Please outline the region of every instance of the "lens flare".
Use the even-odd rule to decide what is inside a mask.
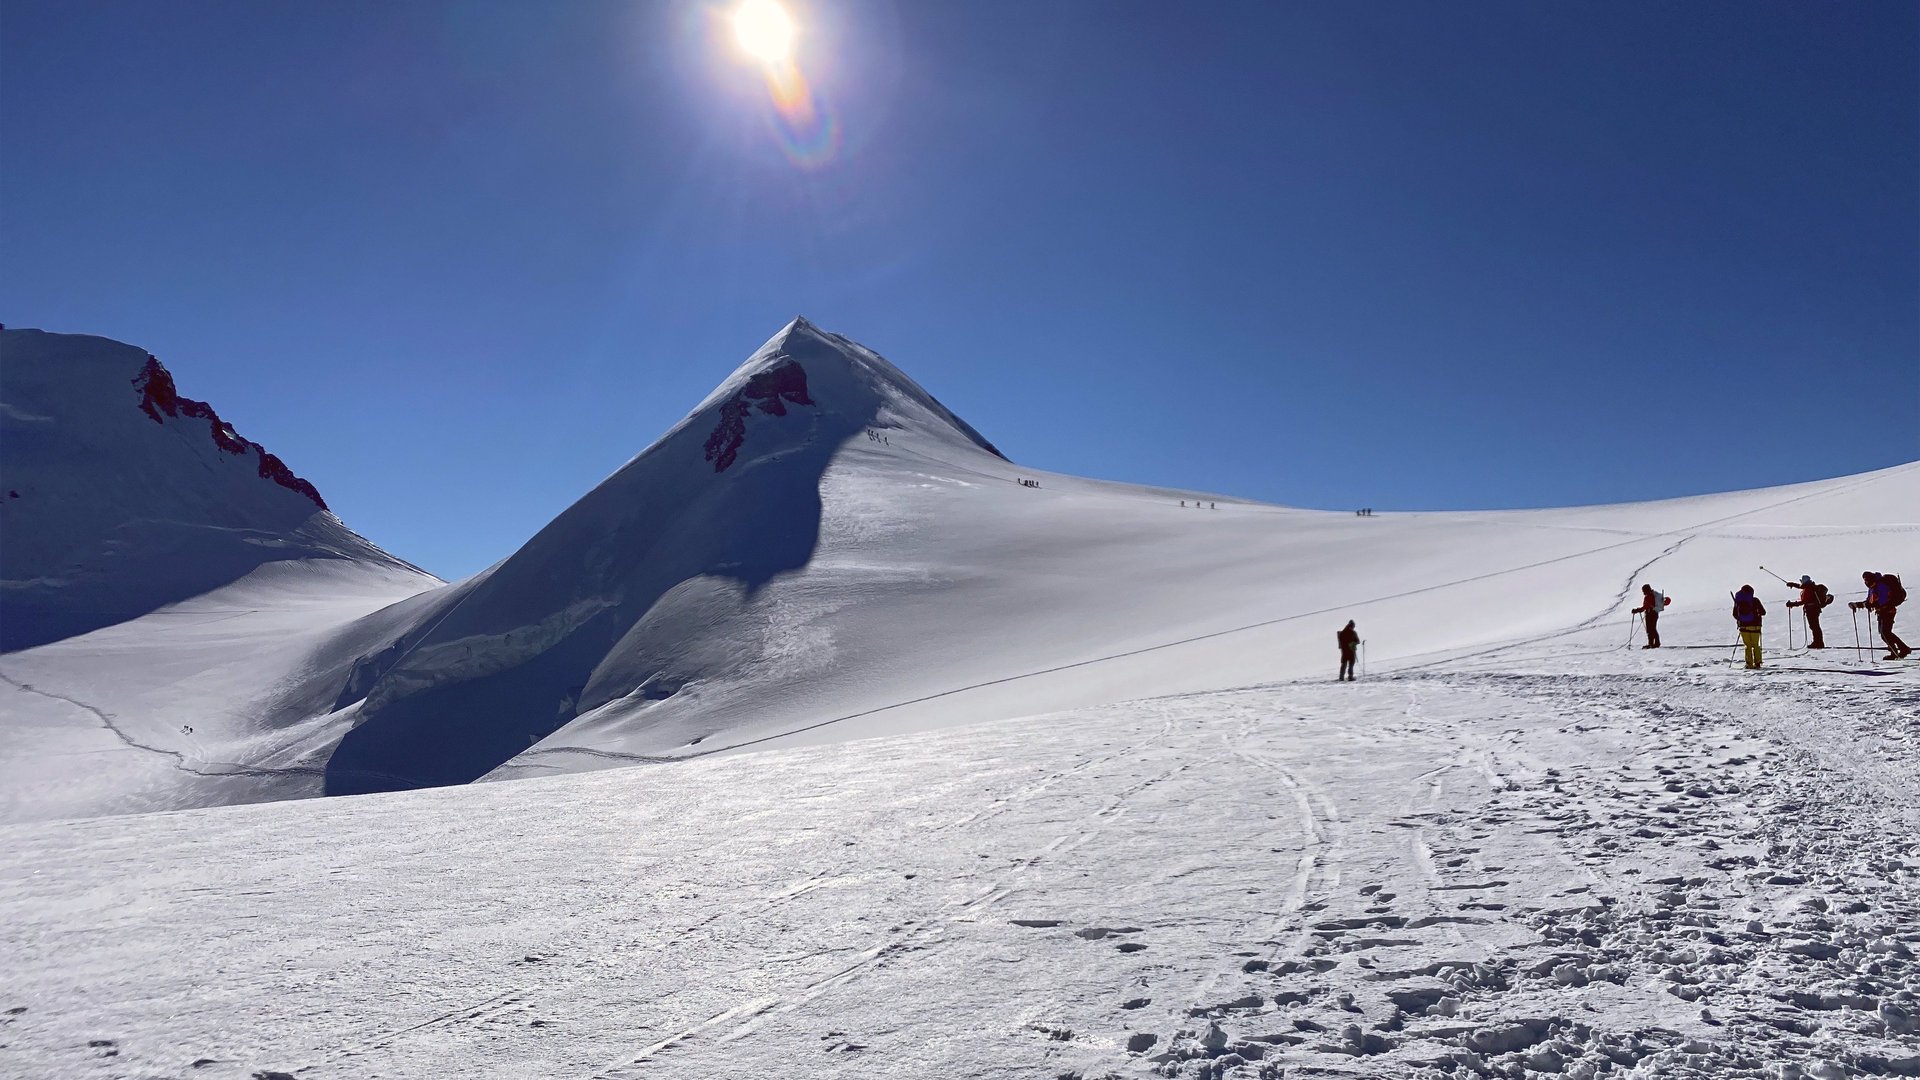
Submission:
[[[770,67],[790,62],[796,30],[792,17],[777,0],[744,0],[731,16],[737,42],[745,53]]]
[[[828,104],[809,84],[797,66],[789,64],[767,70],[766,81],[770,102],[773,108],[773,125],[783,149],[796,164],[811,167],[825,164],[836,156],[840,143],[840,126]]]
[[[805,76],[794,50],[799,28],[790,14],[777,0],[743,0],[730,15],[734,39],[741,52],[754,61],[765,84],[773,131],[784,152],[797,164],[811,169],[833,161],[841,147],[840,125],[829,104]]]

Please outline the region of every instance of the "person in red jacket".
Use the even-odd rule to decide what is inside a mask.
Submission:
[[[1649,584],[1642,584],[1643,604],[1631,610],[1633,614],[1643,614],[1647,639],[1644,649],[1655,649],[1661,647],[1657,625],[1660,612],[1670,602],[1664,594],[1656,590]]]
[[[1813,581],[1809,575],[1802,575],[1799,586],[1799,600],[1789,600],[1786,606],[1790,608],[1799,607],[1803,610],[1810,631],[1811,641],[1809,649],[1825,649],[1820,622],[1820,613],[1831,601],[1831,595],[1823,586]]]

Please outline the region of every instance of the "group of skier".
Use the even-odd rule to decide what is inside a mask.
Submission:
[[[1906,591],[1897,575],[1866,571],[1861,576],[1867,592],[1865,600],[1849,603],[1850,611],[1866,610],[1877,622],[1877,629],[1888,650],[1884,660],[1905,659],[1912,651],[1893,630],[1898,607],[1906,600]],[[1750,583],[1733,595],[1732,613],[1744,652],[1745,666],[1752,670],[1762,667],[1761,632],[1767,610]],[[1797,598],[1787,601],[1787,608],[1801,608],[1809,628],[1809,649],[1826,649],[1820,619],[1822,611],[1836,602],[1829,588],[1804,574],[1797,583],[1780,580],[1797,591]],[[1647,641],[1643,649],[1660,648],[1658,618],[1671,600],[1650,585],[1642,585],[1642,602],[1631,613],[1643,616]]]

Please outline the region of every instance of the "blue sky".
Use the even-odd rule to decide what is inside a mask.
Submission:
[[[502,556],[669,426],[787,319],[798,313],[886,354],[1015,459],[1038,468],[1330,508],[1429,509],[1607,502],[1794,482],[1920,458],[1920,9],[1911,3],[1234,3],[813,0],[798,4],[804,69],[837,123],[838,142],[819,160],[798,160],[772,127],[758,78],[716,31],[716,6],[692,3],[9,2],[0,15],[0,316],[7,324],[114,336],[158,353],[181,383],[313,481],[350,526],[443,576],[463,576]]]

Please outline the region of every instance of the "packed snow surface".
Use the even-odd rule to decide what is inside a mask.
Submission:
[[[1839,1077],[1920,1072],[1920,733],[1912,672],[1866,677],[1795,655],[1758,674],[1729,667],[1724,650],[1628,652],[1611,625],[1458,659],[1377,670],[1362,682],[1282,681],[906,735],[521,782],[0,828],[1,1074],[26,1077],[1016,1077],[1537,1076]]]

